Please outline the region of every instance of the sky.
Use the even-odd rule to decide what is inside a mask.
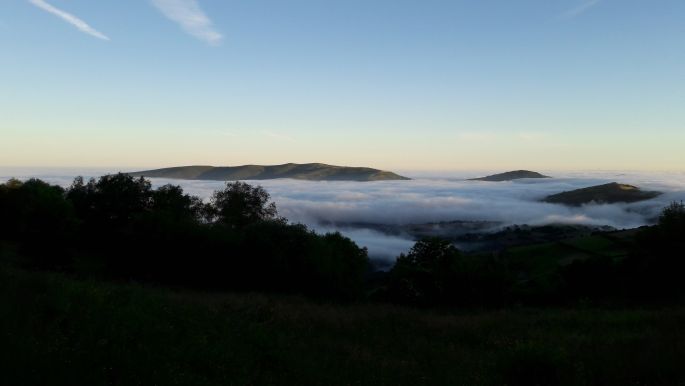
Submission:
[[[679,0],[176,0],[4,0],[0,2],[0,167],[158,167],[195,164],[224,165],[317,162],[398,170],[685,170],[685,1]]]

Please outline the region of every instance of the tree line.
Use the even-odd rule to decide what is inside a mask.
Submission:
[[[178,186],[166,185],[153,189],[148,180],[119,173],[85,181],[79,176],[67,190],[34,178],[24,182],[12,179],[0,186],[0,239],[7,250],[11,244],[19,263],[28,268],[58,270],[78,275],[220,290],[272,291],[338,298],[356,298],[360,296],[369,264],[367,251],[339,233],[317,234],[301,224],[290,224],[279,215],[266,190],[241,182],[227,183],[223,189],[216,191],[208,202],[187,194]]]
[[[674,202],[662,210],[656,225],[641,228],[623,241],[627,254],[623,256],[599,255],[577,259],[567,264],[560,264],[554,269],[542,275],[536,275],[523,271],[517,262],[509,260],[505,254],[464,254],[447,241],[439,238],[429,238],[417,242],[408,253],[399,256],[394,266],[376,292],[377,298],[397,302],[431,306],[442,305],[479,307],[484,306],[504,306],[517,304],[538,305],[575,305],[582,303],[601,305],[622,305],[682,303],[685,299],[685,204]],[[540,259],[532,252],[527,257],[532,261]]]
[[[681,255],[685,249],[685,205],[675,202],[663,210],[657,225],[640,230],[629,242],[629,256],[620,259],[598,256],[564,265],[542,277],[523,277],[517,264],[498,254],[465,254],[448,241],[437,238],[420,239],[406,254],[400,255],[390,272],[372,274],[367,251],[339,233],[318,234],[301,224],[292,224],[278,214],[277,208],[263,188],[233,181],[214,193],[208,202],[187,194],[179,186],[166,185],[153,189],[149,180],[119,173],[85,181],[79,176],[67,189],[35,179],[24,181],[12,179],[0,185],[0,256],[28,268],[64,271],[78,276],[120,280],[130,280],[166,285],[218,290],[259,291],[302,294],[329,299],[362,299],[425,306],[499,307],[515,304],[575,304],[581,301],[621,303],[679,301],[685,299],[685,282],[681,278],[685,263]]]

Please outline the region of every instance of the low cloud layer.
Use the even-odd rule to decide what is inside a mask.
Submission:
[[[349,229],[348,223],[403,224],[415,224],[444,221],[478,221],[483,220],[499,222],[503,225],[520,224],[538,225],[556,223],[607,225],[617,228],[632,228],[653,222],[663,208],[671,202],[685,200],[685,173],[653,173],[579,172],[562,175],[554,174],[560,178],[519,180],[514,182],[493,182],[465,181],[462,177],[473,177],[477,174],[465,174],[456,178],[421,178],[409,181],[353,182],[319,182],[288,180],[251,181],[267,189],[278,206],[279,213],[294,222],[301,222],[319,231],[339,230],[367,248],[372,256],[391,260],[400,253],[408,250],[414,241],[400,236],[389,236],[370,229]],[[631,204],[591,205],[571,207],[540,202],[547,195],[614,181],[636,185],[646,190],[657,190],[665,193],[655,199]],[[217,181],[190,181],[153,179],[154,186],[169,183],[181,185],[186,192],[208,199],[214,190],[220,189],[224,184]],[[53,183],[68,186],[76,174],[98,175],[103,173],[62,173],[70,175],[47,175],[35,173],[12,174],[16,176],[35,175]],[[0,170],[0,174],[8,177],[12,175]]]

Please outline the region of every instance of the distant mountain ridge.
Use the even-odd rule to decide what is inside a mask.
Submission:
[[[622,184],[615,182],[606,184],[598,185],[551,195],[542,200],[545,202],[556,203],[572,206],[578,206],[592,202],[599,203],[613,203],[624,202],[628,203],[646,200],[657,197],[663,193],[656,191],[644,191],[637,187],[632,185]]]
[[[543,175],[537,172],[525,170],[516,170],[492,175],[484,177],[468,179],[474,181],[487,181],[494,182],[509,181],[517,179],[528,178],[551,178],[551,177]]]
[[[312,163],[302,164],[289,163],[280,165],[250,165],[223,167],[205,166],[181,166],[128,173],[133,176],[142,176],[146,177],[193,180],[218,180],[222,181],[245,180],[261,180],[286,178],[315,181],[372,181],[395,180],[409,180],[409,178],[387,171],[365,167],[351,167],[330,165],[319,163]]]

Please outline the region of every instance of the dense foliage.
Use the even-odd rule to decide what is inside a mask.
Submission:
[[[420,305],[457,305],[461,306],[498,305],[504,304],[506,292],[511,283],[505,266],[491,256],[469,256],[461,252],[448,241],[438,238],[427,238],[416,243],[406,255],[400,255],[389,274],[385,291],[380,291],[379,296],[386,296],[389,300]]]
[[[524,254],[523,258],[516,259],[505,251],[485,254],[464,254],[446,240],[431,238],[418,241],[408,254],[399,256],[395,265],[372,295],[378,299],[424,306],[452,306],[487,307],[520,304],[541,305],[572,305],[580,303],[606,304],[611,305],[680,303],[685,299],[685,282],[681,279],[685,268],[685,204],[673,203],[664,209],[656,225],[636,230],[634,235],[620,241],[626,251],[626,255],[596,252],[567,261],[559,260],[552,254],[561,252],[561,248],[551,247],[552,256],[538,255],[542,249],[532,249]]]
[[[554,258],[559,249],[550,249],[545,257],[533,248],[517,258],[509,253],[465,254],[445,239],[431,238],[418,241],[407,254],[402,254],[389,272],[370,275],[367,251],[339,233],[319,235],[300,224],[292,224],[280,216],[265,189],[240,182],[228,183],[207,202],[186,194],[179,186],[167,185],[153,189],[149,181],[120,173],[86,181],[78,177],[67,190],[32,178],[24,182],[12,179],[0,185],[0,248],[15,250],[15,258],[26,267],[70,272],[77,275],[140,281],[205,289],[263,291],[306,294],[333,299],[371,299],[423,306],[497,307],[515,304],[574,304],[587,301],[613,304],[671,302],[685,300],[685,282],[680,279],[685,266],[685,205],[676,202],[664,209],[656,225],[642,229],[624,240],[626,255],[595,253],[565,261]]]
[[[24,267],[61,270],[81,275],[118,279],[129,279],[164,284],[219,289],[293,292],[337,298],[352,298],[360,295],[364,276],[368,269],[367,251],[340,234],[319,235],[299,224],[288,224],[285,219],[278,217],[276,208],[265,190],[241,182],[227,183],[225,188],[216,192],[209,203],[184,193],[180,186],[166,185],[153,190],[149,181],[120,173],[86,181],[79,177],[67,190],[33,179],[24,182],[11,180],[0,186],[0,239],[17,247]]]

